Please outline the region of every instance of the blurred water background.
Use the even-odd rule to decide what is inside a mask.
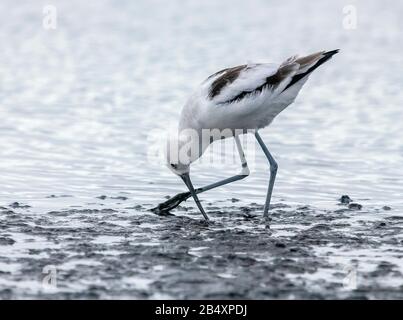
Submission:
[[[0,62],[0,175],[2,183],[1,202],[20,201],[34,203],[43,207],[75,203],[103,194],[128,193],[133,202],[155,204],[167,194],[174,194],[183,189],[182,182],[161,164],[149,161],[147,140],[150,131],[166,128],[177,121],[181,108],[193,88],[210,74],[221,68],[253,61],[264,62],[281,61],[291,55],[341,48],[341,53],[315,73],[305,86],[295,104],[283,112],[262,134],[280,166],[273,199],[328,207],[343,193],[373,205],[387,204],[402,209],[403,177],[402,101],[403,63],[401,40],[403,27],[399,14],[403,5],[394,1],[262,1],[105,1],[53,1],[57,14],[57,28],[49,31],[42,26],[44,1],[15,1],[3,0],[0,4],[2,15]],[[228,194],[246,201],[263,201],[268,179],[268,166],[262,154],[257,152],[252,175],[246,180],[205,196],[214,201]],[[239,167],[234,165],[217,168],[193,167],[194,184],[202,185],[233,174]],[[355,29],[346,29],[344,7],[352,4],[356,8],[357,24]],[[50,194],[74,196],[58,200],[56,204],[47,198]]]

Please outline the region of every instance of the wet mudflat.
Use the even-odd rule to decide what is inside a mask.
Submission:
[[[293,207],[279,202],[272,207],[270,226],[261,218],[262,206],[252,203],[245,207],[232,198],[233,205],[220,207],[204,203],[213,222],[207,226],[189,200],[167,216],[162,217],[149,212],[150,207],[141,205],[130,206],[130,199],[102,197],[87,208],[78,207],[38,214],[29,204],[15,203],[0,208],[0,265],[2,269],[0,279],[0,298],[96,299],[100,298],[137,299],[244,299],[301,298],[307,299],[340,298],[370,299],[377,298],[403,298],[402,260],[403,256],[403,218],[388,207],[368,208],[363,203],[361,209],[341,203],[338,210],[321,210],[308,206]],[[56,269],[57,287],[42,284],[49,269]]]

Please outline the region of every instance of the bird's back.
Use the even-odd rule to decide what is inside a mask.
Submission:
[[[257,129],[267,126],[285,108],[294,101],[303,85],[314,70],[333,56],[338,50],[326,52],[320,52],[302,57],[293,56],[280,64],[247,64],[221,70],[207,78],[191,96],[182,111],[180,129],[192,128],[199,129]]]

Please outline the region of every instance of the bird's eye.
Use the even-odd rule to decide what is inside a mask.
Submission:
[[[171,166],[173,169],[177,169],[178,165],[176,164],[171,164]]]

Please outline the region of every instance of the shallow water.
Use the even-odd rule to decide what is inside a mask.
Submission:
[[[255,242],[254,236],[261,235],[271,244],[282,238],[288,247],[294,245],[294,237],[306,228],[297,214],[299,207],[308,206],[313,224],[315,216],[338,217],[340,195],[347,194],[364,207],[361,211],[349,210],[343,213],[346,227],[340,231],[337,225],[321,231],[330,243],[310,242],[311,232],[300,245],[310,252],[311,261],[320,262],[305,273],[287,267],[280,277],[282,297],[293,297],[292,283],[310,298],[309,282],[315,284],[315,292],[327,296],[326,283],[334,280],[323,268],[355,265],[380,288],[389,280],[397,287],[403,284],[389,269],[385,280],[367,275],[382,262],[392,263],[399,270],[403,268],[402,254],[396,247],[401,241],[402,220],[391,218],[403,216],[403,170],[402,107],[403,59],[399,42],[403,37],[403,24],[399,15],[403,5],[395,1],[355,1],[358,17],[357,29],[343,29],[343,1],[219,1],[169,1],[97,1],[97,5],[74,1],[57,1],[58,23],[56,31],[42,28],[42,2],[2,0],[0,10],[5,13],[0,34],[3,46],[0,52],[0,164],[1,190],[0,266],[2,294],[12,297],[35,297],[41,294],[41,268],[49,263],[71,271],[72,282],[60,277],[57,291],[45,293],[54,298],[70,295],[78,297],[107,296],[97,285],[106,286],[114,297],[193,297],[183,285],[172,291],[154,285],[158,278],[149,264],[161,244],[160,236],[179,223],[150,215],[146,210],[184,189],[183,183],[159,162],[148,156],[153,146],[148,143],[151,133],[166,129],[176,123],[181,108],[193,88],[208,75],[221,68],[251,61],[280,61],[293,54],[340,48],[342,52],[312,75],[294,104],[282,113],[270,127],[260,132],[280,166],[272,203],[290,206],[290,214],[280,217],[281,208],[275,209],[270,234],[259,231],[265,225],[235,222],[244,219],[239,208],[247,207],[255,214],[261,213],[252,203],[263,204],[268,181],[268,166],[261,152],[247,156],[253,173],[247,179],[201,196],[217,224],[198,239],[185,238],[197,235],[202,227],[192,222],[182,228],[183,244],[196,259],[209,239],[214,243],[234,241],[232,228],[240,228],[250,234],[238,249],[245,253]],[[195,185],[200,186],[234,174],[239,170],[237,165],[219,165],[212,168],[206,163],[191,168]],[[214,257],[203,263],[224,277],[223,288],[231,285],[232,273],[215,265]],[[265,294],[249,290],[245,279],[243,290],[232,288],[248,297],[276,297],[276,288],[270,287]],[[202,286],[201,297],[231,297],[225,289]],[[161,256],[161,268],[178,280],[181,264],[170,266],[169,257]],[[344,242],[340,239],[355,231],[369,240],[369,244]],[[118,264],[97,253],[99,248],[107,257],[117,256],[134,268],[117,271]],[[373,227],[383,221],[390,232],[372,241]],[[192,202],[188,201],[177,214],[199,218]],[[269,259],[262,263],[262,269],[282,265]],[[74,263],[85,265],[83,273],[74,274]],[[165,245],[184,262],[190,258]],[[126,252],[143,252],[144,262]],[[261,248],[250,255],[252,260],[265,251]],[[240,262],[238,273],[242,275],[248,267]],[[273,255],[280,260],[284,254],[273,249]],[[333,227],[341,234],[339,239],[332,237]],[[11,207],[15,201],[30,208]],[[219,236],[221,231],[228,233],[228,240]],[[216,253],[230,249],[223,244]],[[386,290],[385,297],[393,296],[393,290]],[[234,222],[227,221],[226,216],[235,216]],[[88,276],[99,271],[99,277]],[[375,259],[378,251],[382,261]]]

